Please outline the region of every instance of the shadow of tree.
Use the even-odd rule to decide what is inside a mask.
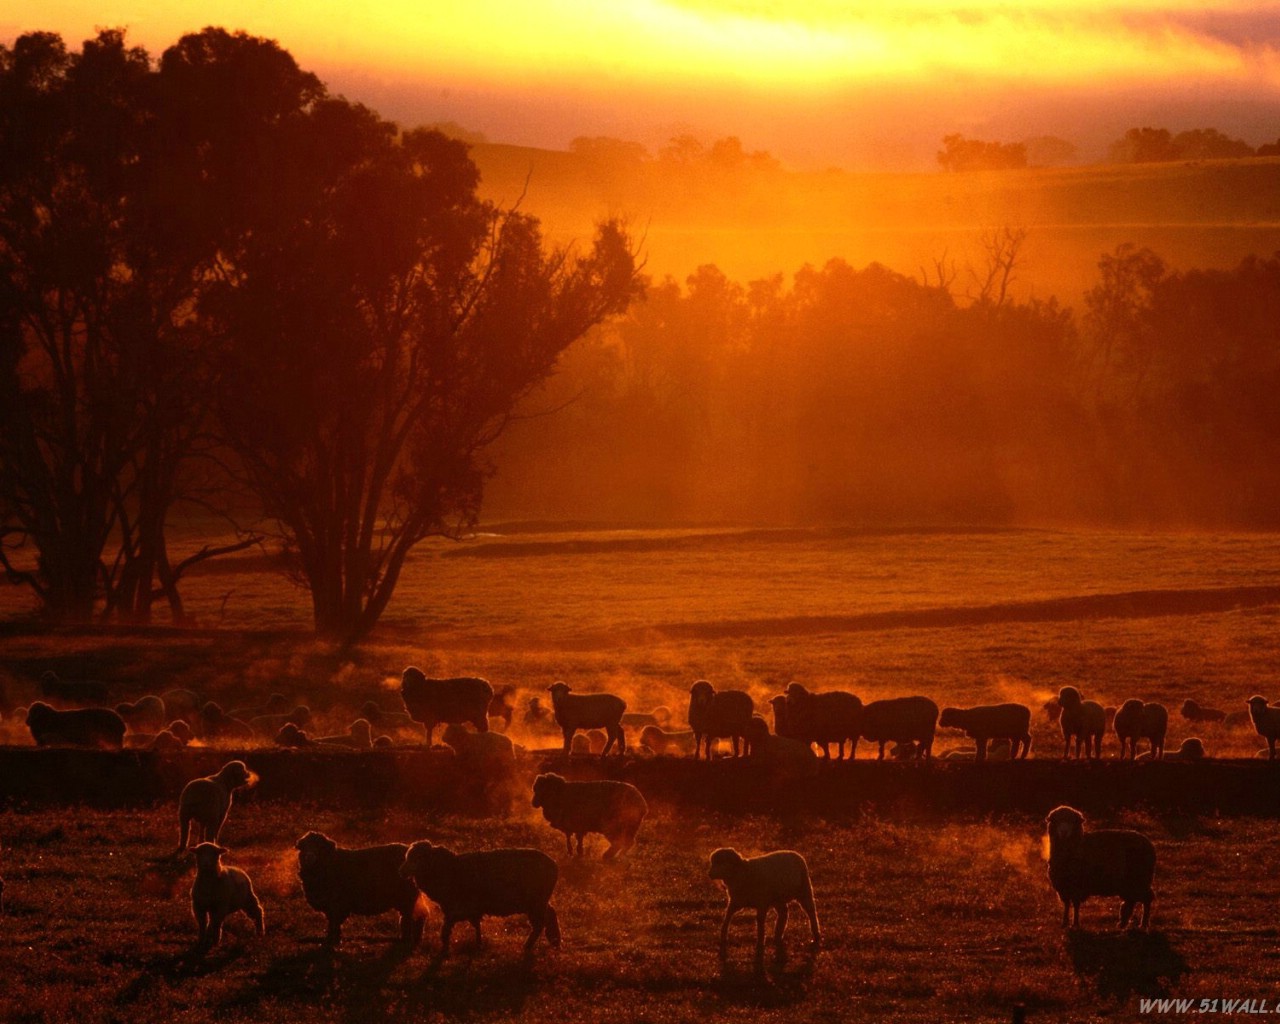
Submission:
[[[1096,933],[1076,929],[1068,936],[1068,948],[1077,974],[1091,981],[1100,995],[1122,1000],[1135,996],[1158,997],[1167,995],[1189,970],[1186,960],[1172,947],[1164,934],[1158,932],[1146,933],[1137,931]]]

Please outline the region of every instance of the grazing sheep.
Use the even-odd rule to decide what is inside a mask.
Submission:
[[[277,733],[273,741],[276,746],[291,748],[301,748],[314,746],[315,742],[306,731],[291,723],[286,723]]]
[[[445,744],[453,748],[457,755],[459,765],[471,767],[485,775],[513,773],[516,764],[514,743],[506,736],[495,732],[477,733],[460,724],[450,724],[445,728],[442,739]]]
[[[312,712],[307,705],[300,704],[289,710],[281,713],[261,714],[247,720],[247,724],[254,734],[260,737],[270,737],[275,735],[287,724],[292,724],[299,728],[305,728],[311,722]]]
[[[1063,758],[1070,756],[1068,752],[1074,739],[1074,755],[1079,759],[1082,742],[1085,750],[1084,757],[1098,759],[1101,755],[1101,742],[1107,726],[1105,709],[1095,701],[1085,701],[1077,688],[1065,685],[1060,691],[1058,701],[1061,709],[1059,722],[1064,740]]]
[[[200,831],[199,838],[206,842],[217,842],[232,803],[235,789],[254,787],[259,778],[242,762],[237,760],[226,763],[215,775],[195,779],[188,782],[181,792],[179,803],[180,835],[178,853],[187,848],[189,835],[193,822]]]
[[[171,719],[191,719],[196,717],[203,701],[197,694],[190,690],[178,688],[166,691],[160,695],[166,710],[166,716]]]
[[[125,722],[131,732],[154,732],[164,728],[169,719],[164,702],[159,696],[146,695],[133,702],[124,702],[117,705],[115,710]]]
[[[1177,751],[1163,755],[1163,761],[1199,761],[1205,759],[1206,755],[1202,739],[1196,737],[1191,737],[1184,740]],[[1152,753],[1148,751],[1136,756],[1136,761],[1146,761],[1154,759]]]
[[[105,683],[98,681],[74,680],[62,680],[51,670],[47,670],[42,675],[39,682],[41,696],[46,699],[63,703],[88,704],[102,704],[108,700],[108,688]]]
[[[248,722],[255,718],[266,716],[276,716],[285,715],[290,709],[289,698],[280,693],[272,693],[263,704],[232,709],[229,713],[230,717]]]
[[[401,694],[405,707],[412,718],[426,726],[426,745],[428,749],[432,746],[434,728],[439,723],[472,723],[479,732],[487,732],[489,728],[487,710],[493,698],[493,688],[486,680],[472,677],[428,678],[418,668],[410,666],[402,672]]]
[[[1228,715],[1224,710],[1202,706],[1193,699],[1187,698],[1181,708],[1181,716],[1192,722],[1201,723],[1205,722],[1214,723],[1224,722]]]
[[[71,746],[122,750],[126,725],[115,711],[104,708],[89,708],[60,711],[39,700],[30,705],[26,713],[26,723],[36,744],[40,746]]]
[[[1154,847],[1148,838],[1136,831],[1115,829],[1084,832],[1084,816],[1070,806],[1058,806],[1046,818],[1050,848],[1048,873],[1052,885],[1063,902],[1063,928],[1070,923],[1079,927],[1079,905],[1089,896],[1118,896],[1123,899],[1118,926],[1123,929],[1127,926],[1137,903],[1144,905],[1140,928],[1147,929],[1153,897],[1152,884],[1156,859]]]
[[[842,691],[813,693],[799,683],[793,682],[787,687],[784,719],[788,735],[796,739],[818,744],[824,757],[830,758],[830,743],[836,743],[839,759],[844,759],[844,744],[847,739],[856,745],[862,709],[861,701],[852,694]]]
[[[656,755],[662,756],[671,751],[681,755],[687,755],[693,751],[694,735],[692,731],[667,731],[656,725],[643,727],[640,737],[640,744]]]
[[[184,745],[190,744],[195,738],[195,734],[190,724],[184,719],[178,718],[170,722],[166,729],[183,742]]]
[[[1000,705],[978,706],[966,709],[946,708],[942,710],[939,723],[942,727],[960,729],[977,742],[975,760],[980,762],[986,759],[988,741],[997,738],[1009,740],[1012,745],[1012,759],[1026,758],[1031,746],[1030,726],[1031,710],[1023,704],[1005,703]]]
[[[587,734],[578,734],[573,737],[571,742],[570,753],[576,755],[587,755],[591,753],[591,744]]]
[[[609,693],[574,694],[566,683],[558,681],[548,688],[551,696],[555,721],[560,726],[563,736],[565,754],[570,753],[573,736],[576,731],[600,728],[606,730],[607,740],[601,754],[606,755],[616,742],[620,755],[626,752],[626,739],[620,722],[627,706],[623,699]]]
[[[809,743],[789,737],[771,735],[766,722],[761,716],[754,716],[751,722],[747,739],[751,758],[758,763],[764,765],[771,775],[784,779],[804,778],[816,775],[818,768],[818,760]]]
[[[856,757],[858,739],[863,738],[879,744],[878,760],[884,760],[886,743],[905,743],[909,741],[916,743],[916,759],[931,758],[939,711],[936,704],[927,697],[918,696],[878,700],[863,705],[858,697],[854,697],[860,707],[857,736],[851,746],[850,758]]]
[[[798,902],[808,917],[811,934],[811,947],[816,950],[822,941],[808,868],[803,856],[793,851],[776,851],[752,858],[744,858],[733,848],[719,848],[710,855],[710,878],[722,881],[727,889],[728,899],[720,937],[720,957],[727,958],[728,929],[733,918],[740,909],[755,909],[757,913],[756,961],[763,962],[766,919],[769,909],[775,909],[777,916],[774,938],[778,959],[784,956],[783,942],[788,916],[788,906],[791,901]]]
[[[258,936],[264,935],[264,917],[262,907],[248,875],[241,869],[223,865],[220,858],[230,851],[212,842],[202,842],[193,851],[196,864],[196,872],[191,891],[192,910],[198,927],[198,947],[204,950],[219,943],[223,922],[229,915],[243,911],[253,922]]]
[[[410,847],[397,843],[354,849],[343,848],[323,833],[310,831],[296,841],[303,892],[309,906],[325,915],[328,923],[326,944],[331,947],[341,943],[341,927],[351,915],[367,916],[396,911],[400,916],[400,941],[412,948],[420,942],[429,910],[417,887],[399,872]]]
[[[1129,699],[1122,704],[1114,719],[1114,729],[1120,741],[1120,758],[1124,760],[1126,753],[1135,759],[1137,754],[1136,746],[1139,739],[1148,739],[1151,744],[1150,752],[1154,760],[1162,757],[1168,722],[1168,713],[1164,705],[1157,703],[1145,703],[1139,699]]]
[[[699,679],[691,686],[688,720],[695,739],[694,758],[700,757],[704,741],[707,759],[711,760],[714,741],[721,738],[730,738],[734,757],[741,756],[740,744],[746,738],[754,711],[754,701],[745,691],[730,690],[717,692],[709,681]]]
[[[1280,737],[1280,708],[1271,707],[1263,696],[1256,695],[1248,699],[1247,706],[1257,734],[1267,740],[1268,758],[1274,760],[1276,755],[1275,750],[1277,737]]]
[[[185,750],[188,742],[171,730],[167,728],[155,734],[147,744],[146,749],[161,753],[172,753]]]
[[[574,855],[572,839],[577,837],[577,855],[582,856],[584,836],[590,833],[602,834],[610,844],[603,855],[603,860],[611,860],[634,846],[637,833],[647,812],[647,803],[638,789],[628,783],[608,780],[598,781],[570,782],[555,773],[538,775],[533,782],[532,807],[542,809],[544,817],[551,827],[565,835],[568,854]]]
[[[199,726],[201,737],[205,739],[238,742],[252,742],[255,738],[255,733],[246,722],[228,715],[215,701],[209,701],[201,707],[199,715]]]
[[[530,849],[501,849],[458,854],[445,847],[420,840],[411,845],[398,872],[402,878],[409,879],[442,909],[443,919],[439,957],[448,956],[453,928],[458,921],[470,921],[475,932],[477,946],[482,945],[481,924],[483,916],[525,915],[532,929],[523,947],[528,956],[544,930],[551,945],[559,948],[561,937],[557,913],[550,901],[559,877],[556,862],[542,852]]]
[[[372,748],[372,726],[366,719],[358,719],[349,726],[347,733],[314,738],[314,743],[322,745],[347,747],[354,749],[367,750]]]

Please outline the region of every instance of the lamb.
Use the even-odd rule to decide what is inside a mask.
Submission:
[[[726,959],[728,932],[733,917],[741,909],[755,909],[757,913],[756,962],[763,962],[766,919],[769,909],[776,909],[777,917],[774,938],[778,959],[784,956],[783,940],[791,901],[798,902],[808,917],[811,935],[811,947],[816,950],[820,946],[821,938],[808,868],[803,856],[793,851],[776,851],[752,858],[744,858],[733,848],[719,848],[710,855],[710,878],[722,881],[727,889],[728,899],[720,937],[720,957]]]
[[[26,711],[26,723],[36,744],[40,746],[71,746],[122,750],[126,725],[115,711],[104,708],[90,708],[60,711],[41,701],[36,701]]]
[[[756,716],[752,720],[747,738],[751,758],[764,766],[777,777],[788,779],[810,777],[818,772],[818,760],[810,744],[794,738],[770,735],[767,724],[763,718]]]
[[[626,752],[626,741],[620,720],[627,707],[624,699],[608,693],[574,694],[566,683],[558,681],[548,688],[551,695],[554,717],[562,732],[564,743],[564,753],[569,755],[575,731],[602,728],[607,732],[607,741],[601,756],[606,755],[616,742],[620,755]]]
[[[432,745],[434,729],[438,723],[458,723],[471,722],[479,732],[487,732],[489,728],[487,710],[493,698],[493,688],[486,680],[472,677],[428,678],[416,667],[410,666],[402,672],[401,695],[406,709],[412,718],[426,726],[426,745],[429,750]]]
[[[217,944],[220,940],[223,921],[232,914],[243,911],[253,922],[258,936],[264,935],[264,916],[262,907],[248,875],[239,868],[223,866],[220,858],[230,851],[212,842],[202,842],[193,851],[197,868],[191,891],[192,910],[198,926],[197,946],[203,950]]]
[[[960,729],[977,742],[975,760],[979,762],[986,760],[988,742],[994,738],[1008,739],[1012,745],[1011,755],[1013,759],[1026,758],[1031,746],[1030,726],[1031,710],[1023,704],[1005,703],[1000,705],[978,706],[966,709],[946,708],[942,710],[939,723],[942,727]]]
[[[936,704],[928,698],[919,696],[877,700],[863,705],[858,697],[853,697],[860,707],[857,736],[851,746],[850,758],[855,757],[859,737],[879,743],[878,760],[884,760],[886,743],[905,743],[912,740],[916,745],[916,759],[931,758],[939,711]]]
[[[1276,755],[1276,741],[1280,734],[1280,708],[1276,708],[1269,705],[1265,697],[1254,695],[1246,703],[1257,734],[1267,740],[1268,759],[1274,760]]]
[[[1140,738],[1150,740],[1152,759],[1162,758],[1168,723],[1168,713],[1164,705],[1157,703],[1145,703],[1139,699],[1131,699],[1124,702],[1115,716],[1114,729],[1120,741],[1120,758],[1124,759],[1127,752],[1130,757],[1137,757],[1136,745]]]
[[[1074,753],[1077,758],[1081,757],[1080,748],[1083,742],[1086,757],[1097,758],[1101,756],[1101,741],[1107,726],[1105,709],[1095,701],[1084,700],[1078,689],[1073,686],[1064,686],[1060,691],[1058,699],[1061,709],[1059,721],[1064,741],[1063,759],[1067,759],[1073,739],[1075,746]]]
[[[276,746],[291,748],[301,748],[314,746],[315,742],[304,730],[291,723],[286,723],[277,733],[273,741]]]
[[[146,749],[152,751],[160,753],[173,753],[187,749],[187,741],[167,727],[155,734],[146,745]]]
[[[115,710],[125,722],[131,732],[154,732],[163,728],[169,719],[164,702],[160,697],[153,695],[146,695],[133,702],[123,702],[117,705]]]
[[[300,704],[291,709],[280,713],[262,714],[247,719],[247,724],[254,734],[261,737],[269,737],[274,735],[287,724],[292,724],[299,728],[305,728],[310,722],[312,718],[312,713],[308,705]]]
[[[399,871],[401,878],[409,879],[440,907],[444,917],[439,958],[448,956],[453,928],[458,921],[471,921],[478,946],[482,945],[481,922],[484,916],[524,915],[528,918],[531,930],[523,948],[527,957],[544,931],[551,946],[559,948],[561,936],[557,912],[550,902],[558,879],[558,865],[548,856],[539,850],[512,848],[462,853],[422,840],[410,846]]]
[[[45,699],[64,703],[85,704],[104,704],[108,698],[108,687],[104,682],[83,680],[62,680],[51,670],[47,670],[42,675],[39,682],[41,695]]]
[[[215,775],[192,780],[182,789],[179,802],[180,836],[177,852],[185,851],[193,822],[200,831],[199,837],[205,842],[217,842],[233,801],[235,790],[255,786],[259,778],[241,760],[227,762]]]
[[[1205,759],[1206,755],[1202,739],[1196,737],[1191,737],[1184,740],[1177,751],[1163,755],[1163,761],[1199,761]],[[1136,756],[1136,761],[1146,761],[1154,759],[1152,753],[1148,751]]]
[[[1193,699],[1187,698],[1181,708],[1181,715],[1187,720],[1198,723],[1208,722],[1215,723],[1222,723],[1228,715],[1224,710],[1202,706]]]
[[[473,768],[485,775],[510,773],[514,771],[516,762],[514,744],[507,736],[496,732],[477,733],[460,724],[450,724],[445,728],[442,738],[444,743],[453,748],[457,755],[459,764]]]
[[[628,783],[613,780],[570,782],[554,772],[536,776],[533,784],[532,807],[542,809],[544,817],[552,828],[565,834],[568,855],[573,856],[573,837],[577,837],[577,855],[582,856],[585,835],[591,833],[602,834],[610,844],[603,855],[603,860],[611,860],[634,846],[637,833],[647,812],[647,803],[638,789]]]
[[[730,738],[734,757],[740,756],[740,742],[745,741],[754,711],[754,703],[750,695],[742,691],[730,690],[717,692],[709,681],[699,679],[691,686],[688,718],[690,727],[694,734],[694,758],[700,757],[704,739],[707,759],[711,760],[714,741],[720,738]]]
[[[323,745],[336,746],[367,750],[372,748],[372,726],[366,719],[357,719],[349,727],[346,733],[314,738],[314,743]]]
[[[295,842],[299,860],[299,874],[307,904],[325,915],[328,923],[326,945],[333,947],[340,943],[342,926],[351,915],[370,916],[395,911],[400,914],[400,941],[412,949],[420,942],[428,914],[428,907],[417,887],[399,872],[410,847],[397,843],[354,849],[343,848],[322,832],[309,831]]]
[[[678,754],[686,755],[692,752],[694,743],[694,735],[692,731],[667,731],[656,725],[643,727],[640,737],[640,744],[656,755],[661,756],[673,750]]]
[[[1128,925],[1136,903],[1144,905],[1140,928],[1147,929],[1154,895],[1152,887],[1156,858],[1154,846],[1147,837],[1133,830],[1110,829],[1084,832],[1084,815],[1070,806],[1058,806],[1046,818],[1050,848],[1048,873],[1050,881],[1063,903],[1062,927],[1067,927],[1072,912],[1071,925],[1079,927],[1079,906],[1089,896],[1120,896],[1122,902],[1118,928],[1123,929]]]
[[[824,757],[830,758],[830,743],[836,743],[840,761],[844,759],[844,743],[847,739],[856,745],[862,706],[857,696],[843,691],[813,693],[799,683],[793,682],[787,687],[784,718],[789,735],[797,739],[818,744]]]

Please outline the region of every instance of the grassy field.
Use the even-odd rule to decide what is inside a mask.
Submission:
[[[1081,932],[1063,932],[1041,855],[1042,822],[1030,816],[903,820],[733,817],[655,803],[637,849],[620,865],[562,860],[558,898],[566,945],[520,965],[521,925],[493,925],[480,952],[461,928],[454,958],[433,967],[438,914],[426,949],[406,958],[392,950],[393,919],[353,919],[337,956],[321,953],[322,920],[301,899],[292,841],[311,827],[351,844],[430,837],[463,848],[529,844],[562,858],[561,838],[521,804],[510,818],[470,818],[249,799],[237,804],[223,840],[259,885],[269,926],[263,941],[241,920],[209,957],[193,957],[189,867],[165,860],[176,833],[172,805],[126,810],[9,806],[0,811],[0,871],[7,883],[0,929],[0,1021],[331,1021],[401,1019],[567,1021],[803,1020],[1002,1021],[1022,1002],[1034,1021],[1139,1020],[1139,997],[1272,998],[1279,974],[1280,823],[1273,820],[1193,818],[1131,807],[1105,823],[1143,829],[1158,845],[1157,901],[1150,935],[1114,935],[1112,901],[1088,902]],[[182,684],[231,704],[276,690],[310,701],[335,728],[369,695],[389,703],[404,664],[439,672],[473,672],[519,687],[522,701],[562,677],[581,689],[619,689],[640,710],[664,702],[682,718],[689,683],[700,676],[765,697],[795,678],[815,688],[846,687],[868,697],[922,691],[942,704],[1014,699],[1037,704],[1068,682],[1111,704],[1133,695],[1179,705],[1185,696],[1234,709],[1256,690],[1276,699],[1280,544],[1273,536],[1016,530],[958,532],[573,530],[510,523],[463,543],[426,548],[412,563],[384,626],[360,649],[341,653],[307,637],[308,603],[257,555],[213,564],[186,587],[195,629],[51,629],[31,622],[18,595],[8,591],[0,631],[0,679],[9,706],[30,700],[43,669],[108,680],[123,697]],[[751,923],[740,917],[727,965],[714,952],[723,896],[706,877],[706,856],[723,844],[751,853],[785,846],[803,851],[811,865],[827,944],[815,958],[805,948],[807,926],[793,914],[789,960],[756,977],[750,964]],[[1212,754],[1251,756],[1259,743],[1249,731],[1199,730]],[[1037,710],[1035,755],[1056,756],[1055,730]],[[1170,745],[1190,732],[1174,711]]]

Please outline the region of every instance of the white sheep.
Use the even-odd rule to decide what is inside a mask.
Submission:
[[[1155,848],[1147,837],[1133,830],[1112,829],[1084,832],[1084,815],[1070,806],[1058,806],[1046,818],[1050,849],[1048,875],[1063,904],[1062,926],[1079,926],[1079,906],[1089,896],[1118,896],[1123,899],[1118,927],[1125,929],[1138,902],[1144,906],[1140,928],[1147,929],[1153,897],[1152,884],[1156,859]]]
[[[233,913],[244,912],[254,923],[256,932],[260,937],[264,932],[264,917],[262,907],[248,875],[242,869],[221,865],[221,858],[229,850],[214,843],[203,842],[193,850],[197,868],[191,891],[192,910],[198,926],[198,946],[203,949],[218,944],[224,920]]]
[[[784,955],[783,940],[788,917],[788,906],[791,901],[798,902],[808,917],[811,933],[811,947],[816,950],[822,941],[808,868],[803,856],[793,851],[777,851],[753,858],[744,858],[733,848],[720,848],[710,855],[710,878],[723,882],[729,895],[720,935],[720,957],[727,957],[728,930],[733,917],[741,909],[755,909],[757,913],[756,961],[762,962],[767,911],[773,908],[777,913],[774,941],[779,959]]]

